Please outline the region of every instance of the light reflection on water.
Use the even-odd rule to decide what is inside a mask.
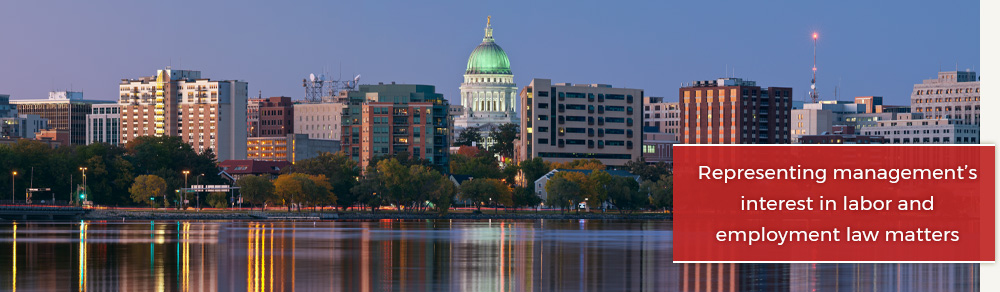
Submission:
[[[392,290],[429,291],[763,291],[978,291],[979,266],[971,264],[907,264],[681,265],[672,263],[672,226],[669,221],[527,220],[460,221],[456,220],[381,220],[377,221],[295,222],[118,222],[0,223],[0,252],[0,266],[11,267],[9,272],[0,273],[0,290],[27,291],[286,291],[373,291]]]

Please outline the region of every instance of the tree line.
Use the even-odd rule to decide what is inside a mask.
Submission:
[[[384,206],[391,206],[402,212],[433,212],[444,213],[457,204],[474,207],[477,211],[484,207],[513,209],[543,205],[568,209],[581,201],[593,206],[610,206],[624,213],[642,209],[671,209],[672,187],[669,169],[663,163],[651,165],[639,160],[628,162],[624,168],[640,178],[611,176],[599,160],[579,160],[561,164],[546,162],[539,158],[513,163],[502,163],[497,159],[513,153],[503,145],[484,149],[478,144],[460,147],[449,159],[448,172],[424,159],[414,159],[404,152],[375,158],[366,172],[354,160],[341,153],[322,153],[313,158],[298,161],[277,176],[244,176],[235,181],[244,203],[254,207],[282,206],[290,211],[305,208],[364,208],[373,212]],[[0,145],[0,166],[12,171],[0,173],[0,179],[14,179],[14,198],[21,200],[27,187],[50,188],[53,194],[36,193],[35,201],[55,196],[57,200],[66,200],[84,194],[96,204],[107,206],[178,206],[185,199],[202,202],[204,206],[222,208],[230,206],[229,193],[183,193],[177,191],[185,186],[184,171],[188,171],[187,185],[229,184],[221,175],[214,154],[209,150],[200,154],[178,137],[146,137],[137,138],[124,147],[98,143],[89,145],[52,148],[38,141],[23,140],[7,145]],[[534,182],[553,169],[582,169],[590,173],[567,171],[557,172],[544,187],[549,197],[544,203],[538,195]],[[502,139],[515,128],[501,127],[491,135]],[[472,177],[458,185],[449,178],[451,174]],[[83,167],[87,168],[87,185],[83,184]],[[11,196],[0,191],[0,198]]]
[[[17,202],[24,202],[28,188],[50,189],[46,191],[32,193],[32,202],[54,199],[58,201],[79,201],[82,196],[98,205],[111,206],[125,206],[146,204],[151,201],[149,197],[142,198],[142,202],[135,202],[129,190],[138,177],[145,175],[153,175],[163,180],[163,190],[176,190],[184,185],[184,170],[189,171],[188,178],[191,184],[198,182],[202,184],[224,184],[225,180],[220,177],[215,155],[209,150],[200,154],[178,137],[161,137],[146,136],[137,138],[124,146],[99,143],[87,145],[73,145],[54,148],[37,141],[21,139],[10,144],[0,145],[0,169],[8,170],[0,174],[0,192],[0,198],[5,200],[13,199]],[[158,196],[153,201],[162,205],[163,196]],[[173,203],[179,197],[171,195],[166,198]],[[83,184],[84,173],[87,184]],[[15,193],[11,199],[11,189]]]

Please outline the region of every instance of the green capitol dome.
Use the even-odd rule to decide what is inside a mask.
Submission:
[[[500,46],[495,43],[492,34],[492,30],[489,19],[489,17],[483,42],[476,47],[471,54],[468,61],[466,74],[512,74],[510,68],[509,60],[506,54]]]

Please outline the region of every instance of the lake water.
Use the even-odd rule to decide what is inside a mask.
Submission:
[[[549,220],[384,220],[372,221],[280,222],[205,222],[199,221],[113,222],[109,221],[0,223],[0,291],[448,291],[809,291],[978,291],[979,267],[973,264],[799,264],[787,265],[673,264],[671,223],[666,221]]]

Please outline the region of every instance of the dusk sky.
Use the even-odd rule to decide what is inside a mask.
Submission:
[[[796,101],[807,98],[812,62],[812,31],[819,32],[819,85],[821,98],[833,99],[834,86],[840,84],[841,99],[867,95],[885,96],[885,103],[908,105],[913,83],[936,76],[937,70],[976,69],[980,61],[979,1],[768,1],[764,4],[744,1],[439,1],[167,1],[2,1],[0,10],[0,92],[14,99],[45,98],[49,90],[82,90],[86,99],[117,100],[119,79],[152,75],[169,64],[175,69],[200,70],[207,78],[247,80],[252,95],[303,97],[302,79],[315,72],[348,79],[359,73],[363,84],[386,82],[431,84],[455,104],[469,54],[481,42],[487,15],[492,15],[495,40],[508,53],[517,86],[527,85],[531,78],[551,78],[553,82],[598,83],[645,89],[646,96],[663,96],[675,101],[681,83],[724,77],[726,67],[735,68],[735,76],[757,81],[760,86],[793,86]]]

